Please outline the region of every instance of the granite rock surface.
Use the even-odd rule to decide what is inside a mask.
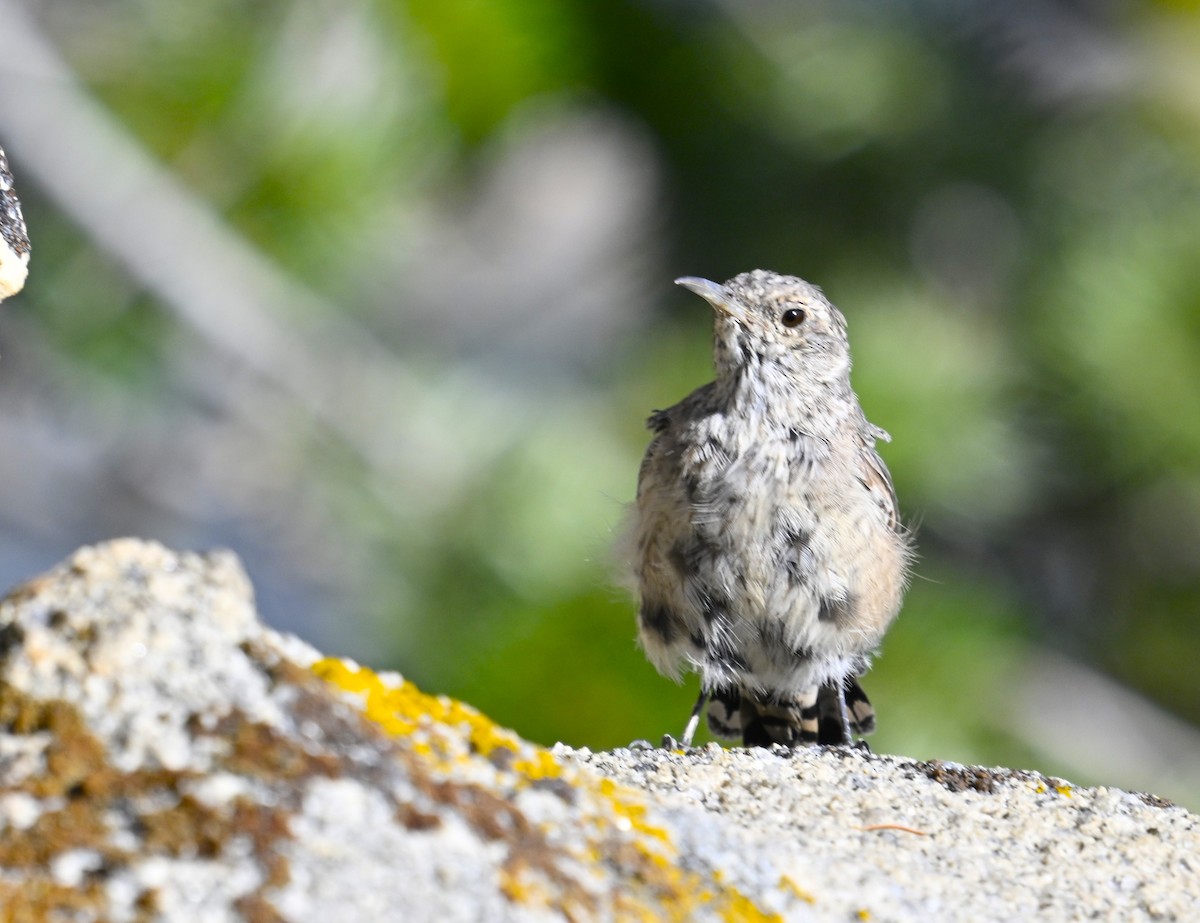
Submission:
[[[422,692],[395,674],[377,674],[268,629],[256,617],[250,583],[233,555],[180,553],[130,538],[82,549],[59,567],[11,592],[0,605],[0,921],[160,921],[794,920],[1191,919],[1200,901],[1200,818],[1155,798],[1111,789],[1083,789],[1038,774],[920,762],[850,750],[620,750],[601,753],[535,746],[460,702]]]

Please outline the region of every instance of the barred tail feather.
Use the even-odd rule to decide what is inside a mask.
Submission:
[[[710,696],[706,712],[707,721],[711,732],[719,738],[732,740],[741,738],[743,734],[741,714],[741,691],[736,687],[728,687],[714,690]]]
[[[857,734],[864,735],[873,733],[876,729],[876,713],[871,703],[855,677],[849,677],[844,684],[844,694],[852,731]]]
[[[831,682],[787,698],[755,696],[735,686],[712,690],[706,712],[709,728],[715,736],[726,739],[741,739],[746,746],[797,745],[827,745],[848,744],[841,719],[837,684]],[[860,735],[869,734],[875,730],[875,712],[857,680],[852,677],[844,682],[844,694],[851,733]]]
[[[817,693],[820,726],[818,742],[824,745],[848,744],[853,741],[846,739],[840,712],[840,700],[837,683],[831,682],[823,685]],[[874,732],[876,724],[874,708],[855,677],[848,677],[842,684],[848,720],[852,734],[865,735]]]

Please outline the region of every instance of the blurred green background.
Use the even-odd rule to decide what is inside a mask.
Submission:
[[[189,0],[0,0],[0,144],[9,152],[34,246],[29,286],[0,313],[0,576],[12,584],[88,541],[134,533],[183,547],[232,546],[248,563],[266,620],[322,646],[467,700],[531,739],[603,748],[679,730],[695,693],[657,676],[635,648],[633,604],[615,582],[611,549],[647,439],[642,420],[710,378],[710,313],[670,281],[686,273],[720,280],[756,266],[797,274],[821,284],[849,318],[862,404],[895,438],[883,451],[922,553],[905,609],[865,684],[881,716],[876,751],[1041,769],[1075,780],[1147,789],[1200,808],[1200,160],[1200,10],[1195,2],[1084,0],[806,2],[713,0]]]

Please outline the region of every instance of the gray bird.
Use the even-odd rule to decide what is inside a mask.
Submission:
[[[751,745],[844,744],[875,729],[874,710],[856,681],[900,609],[913,552],[909,534],[900,521],[891,477],[874,444],[888,433],[868,422],[850,385],[851,364],[845,319],[816,286],[794,277],[757,269],[720,284],[696,277],[675,280],[715,308],[714,355],[716,378],[675,405],[650,415],[648,426],[655,434],[642,462],[626,552],[639,600],[639,637],[648,658],[660,672],[677,680],[685,669],[699,673],[702,690],[681,741],[690,746],[705,701],[713,733]]]

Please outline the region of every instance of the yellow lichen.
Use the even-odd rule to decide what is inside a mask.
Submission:
[[[397,684],[390,684],[371,670],[337,658],[326,658],[316,662],[312,668],[315,674],[335,686],[363,698],[365,715],[392,736],[412,738],[413,748],[422,754],[451,758],[465,754],[455,752],[456,745],[465,741],[470,751],[487,758],[503,747],[515,755],[525,749],[531,755],[513,760],[512,769],[527,780],[558,778],[562,767],[547,749],[530,747],[514,733],[493,722],[477,710],[455,699],[423,693],[411,682],[402,680]]]
[[[1053,785],[1054,791],[1063,796],[1068,797],[1072,797],[1072,788],[1069,783],[1061,782]],[[1035,793],[1040,794],[1046,793],[1050,790],[1044,782],[1038,782],[1034,788]]]
[[[765,912],[744,895],[736,891],[731,891],[730,895],[723,903],[721,910],[722,917],[731,923],[739,923],[743,921],[747,923],[782,923],[783,918],[778,914]]]
[[[540,897],[527,883],[507,869],[501,869],[499,885],[501,892],[513,902],[530,904]]]
[[[795,897],[809,904],[814,904],[816,900],[815,896],[799,886],[789,875],[782,875],[779,882],[779,887],[783,890],[787,891]]]
[[[727,921],[781,921],[779,915],[766,913],[735,888],[724,884],[719,870],[709,879],[675,865],[675,850],[667,831],[648,822],[646,808],[639,794],[608,779],[566,769],[549,749],[531,744],[469,706],[448,697],[425,694],[409,681],[389,682],[368,669],[338,658],[326,658],[313,664],[312,671],[327,682],[362,699],[364,715],[390,735],[407,740],[413,751],[435,759],[443,771],[452,772],[458,763],[474,754],[491,759],[495,770],[517,787],[542,779],[563,779],[579,789],[591,791],[608,810],[586,812],[583,819],[589,833],[582,851],[595,864],[614,847],[614,833],[623,839],[635,860],[630,872],[654,898],[649,905],[630,892],[616,895],[622,919],[689,921],[700,906],[707,906]],[[511,870],[502,874],[500,889],[513,901],[546,905],[551,897]]]

